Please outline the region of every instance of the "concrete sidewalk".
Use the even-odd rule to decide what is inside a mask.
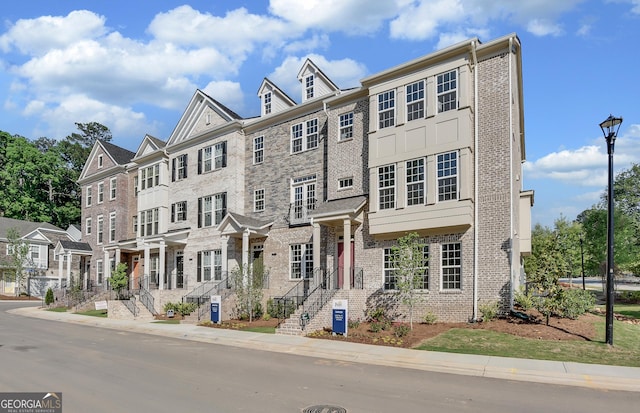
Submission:
[[[47,311],[34,307],[23,307],[9,311],[13,314],[96,327],[127,331],[264,351],[269,351],[350,362],[415,369],[427,371],[552,384],[577,386],[607,390],[640,391],[640,368],[523,359],[435,352],[316,339],[304,337],[258,333],[202,327],[190,324],[167,324],[144,321],[118,320]]]

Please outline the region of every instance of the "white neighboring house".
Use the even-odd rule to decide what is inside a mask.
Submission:
[[[8,218],[0,217],[0,295],[13,295],[23,291],[34,296],[42,296],[49,287],[57,288],[65,286],[70,282],[69,278],[72,273],[79,274],[79,259],[70,259],[68,255],[55,254],[57,244],[72,242],[77,244],[67,231],[48,223],[38,223]],[[29,246],[29,250],[24,267],[23,285],[19,286],[16,283],[15,271],[11,264],[11,250],[7,236],[8,232],[11,228],[15,228],[20,236]]]

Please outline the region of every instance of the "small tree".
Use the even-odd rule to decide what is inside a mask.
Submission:
[[[268,274],[268,270],[261,265],[248,266],[244,265],[234,269],[231,275],[235,289],[237,301],[236,303],[238,316],[241,318],[247,317],[251,323],[254,317],[258,317],[262,314],[261,303],[263,296],[263,281]]]
[[[7,231],[6,236],[8,243],[7,251],[8,251],[8,261],[9,266],[14,272],[14,280],[16,284],[16,295],[19,295],[24,284],[25,280],[25,269],[28,265],[28,261],[30,246],[28,242],[21,238],[20,234],[16,228],[9,228]]]
[[[51,305],[54,301],[54,294],[52,289],[50,288],[48,288],[46,292],[45,299],[45,303],[47,306]]]
[[[118,298],[121,298],[121,292],[128,284],[127,268],[128,268],[127,264],[122,262],[117,264],[111,275],[110,280],[110,285],[111,289],[117,292]]]
[[[414,232],[406,235],[398,239],[398,245],[392,247],[392,261],[396,282],[396,286],[398,298],[402,303],[408,306],[409,314],[410,328],[413,329],[413,314],[415,306],[425,298],[418,292],[424,288],[424,278],[429,265],[425,253],[427,246],[423,243],[418,234]]]

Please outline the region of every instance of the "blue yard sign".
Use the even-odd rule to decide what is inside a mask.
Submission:
[[[332,332],[335,334],[339,334],[347,336],[348,324],[348,300],[333,300],[332,321]]]
[[[218,295],[216,296],[211,295],[211,322],[219,324],[221,323],[221,317],[220,313],[221,309],[221,296]]]

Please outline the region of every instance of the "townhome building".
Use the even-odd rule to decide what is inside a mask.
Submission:
[[[525,158],[521,44],[515,33],[484,43],[474,38],[361,79],[359,87],[341,90],[312,60],[306,60],[298,73],[300,93],[299,104],[266,77],[259,86],[260,116],[243,118],[200,90],[196,91],[171,136],[165,142],[146,136],[135,154],[126,152],[116,163],[111,146],[97,143],[80,180],[85,197],[100,193],[99,185],[121,175],[124,199],[113,212],[84,199],[83,218],[85,237],[88,224],[97,229],[97,220],[118,217],[114,244],[93,235],[91,267],[102,265],[92,279],[103,281],[116,262],[127,262],[132,280],[152,290],[157,304],[182,297],[203,297],[215,290],[239,267],[265,268],[264,297],[304,309],[292,315],[302,328],[320,328],[330,323],[327,298],[346,300],[351,318],[362,318],[369,309],[388,307],[399,320],[406,316],[406,308],[396,300],[397,282],[392,251],[399,238],[414,232],[421,238],[423,264],[418,317],[432,312],[441,321],[477,320],[479,304],[498,303],[504,312],[512,306],[513,295],[524,279],[522,260],[530,251],[530,214],[534,192],[523,189],[521,165]],[[95,163],[100,155],[115,168],[101,175]],[[322,291],[322,302],[316,301],[315,291]],[[313,300],[313,309],[304,306]]]
[[[9,295],[20,293],[26,293],[33,296],[44,296],[48,288],[58,288],[71,286],[74,281],[78,281],[80,270],[80,264],[79,253],[72,257],[68,252],[72,250],[90,255],[91,251],[75,237],[75,228],[64,230],[48,223],[40,223],[0,217],[0,294]],[[25,246],[28,250],[21,265],[22,276],[16,276],[16,266],[15,259],[21,255],[13,250],[16,242]],[[11,230],[15,232],[16,240],[10,239]],[[60,250],[66,248],[66,252]]]

